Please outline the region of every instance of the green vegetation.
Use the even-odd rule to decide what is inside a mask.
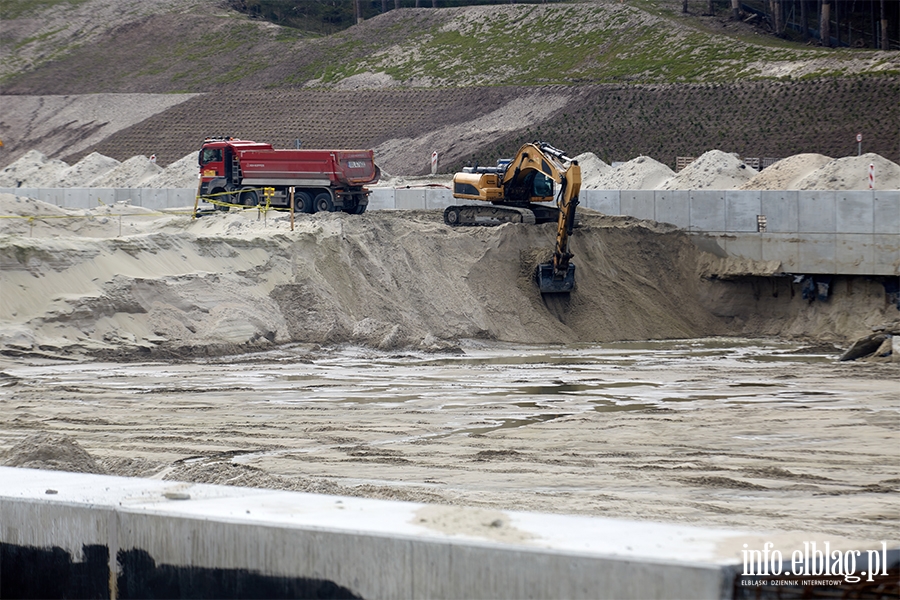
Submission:
[[[76,5],[84,2],[87,0],[0,0],[0,19],[5,20],[9,20],[31,15],[39,11],[53,6],[64,5]]]

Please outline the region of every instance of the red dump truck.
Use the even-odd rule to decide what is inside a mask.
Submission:
[[[263,188],[274,188],[274,195],[268,200],[272,207],[290,207],[290,188],[294,189],[294,210],[309,213],[320,211],[342,211],[354,214],[363,214],[368,204],[369,190],[364,186],[379,181],[380,169],[374,164],[373,150],[281,149],[274,149],[271,144],[236,139],[229,137],[210,137],[204,141],[199,154],[200,176],[200,195],[231,204],[253,206],[266,203]]]

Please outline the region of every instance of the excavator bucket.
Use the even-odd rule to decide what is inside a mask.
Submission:
[[[552,262],[538,265],[536,273],[537,282],[541,293],[546,294],[567,293],[571,292],[574,287],[575,281],[575,264],[569,263],[566,271],[565,276],[555,276]]]

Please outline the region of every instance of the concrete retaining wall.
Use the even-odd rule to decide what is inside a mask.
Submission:
[[[0,542],[3,548],[3,597],[37,596],[54,598],[54,582],[68,585],[68,597],[108,595],[120,597],[236,597],[254,585],[254,597],[464,598],[721,598],[732,596],[743,532],[588,517],[507,512],[264,490],[0,467]]]
[[[781,261],[783,272],[801,274],[900,275],[900,191],[722,191],[584,190],[581,195],[581,206],[611,215],[624,215],[674,224],[693,233],[707,235],[726,255],[764,261]],[[13,193],[72,208],[86,208],[128,200],[131,204],[153,209],[167,209],[192,206],[196,192],[192,189],[47,189],[0,188],[0,193]],[[370,209],[442,209],[455,202],[447,188],[375,188],[370,197]]]

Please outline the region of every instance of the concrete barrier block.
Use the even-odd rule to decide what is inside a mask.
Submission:
[[[890,191],[875,191],[874,196],[874,233],[879,234],[896,234],[900,235],[900,191],[896,190]]]
[[[754,233],[758,231],[758,216],[762,214],[761,191],[725,191],[726,232],[735,232]]]
[[[65,207],[76,209],[90,209],[101,205],[98,200],[99,195],[95,194],[93,189],[85,188],[69,188],[65,190]]]
[[[674,190],[670,191],[656,191],[654,195],[655,213],[657,222],[669,223],[681,228],[687,229],[690,225],[690,192],[685,190]]]
[[[835,222],[836,232],[844,234],[869,234],[874,233],[874,192],[862,191],[838,191],[835,197]]]
[[[854,233],[840,233],[835,235],[835,273],[861,275],[869,275],[874,274],[874,234]]]
[[[114,202],[126,202],[134,206],[143,206],[142,201],[142,190],[134,188],[118,188],[114,190],[115,197]]]
[[[40,195],[40,189],[36,188],[8,188],[11,190],[10,193],[17,197],[24,198],[30,198],[38,200],[41,200]]]
[[[171,189],[167,190],[167,208],[192,208],[194,204],[196,193],[196,189],[186,188],[180,189]]]
[[[726,231],[725,196],[724,191],[710,190],[690,191],[690,231],[721,232]]]
[[[814,274],[836,274],[836,245],[835,234],[809,233],[802,235],[799,239],[799,268],[803,273]]]
[[[65,188],[42,188],[38,190],[38,199],[44,202],[58,206],[65,206]]]
[[[799,250],[800,242],[796,234],[772,233],[760,233],[762,258],[763,261],[780,261],[782,271],[789,273],[803,273],[800,264]]]
[[[426,208],[431,209],[443,209],[449,206],[457,203],[453,197],[451,189],[441,188],[429,188],[425,190],[425,200]]]
[[[648,220],[656,220],[654,201],[655,197],[654,191],[650,190],[624,190],[620,192],[620,205],[622,214]]]
[[[772,233],[793,233],[798,231],[799,223],[798,191],[761,191],[761,214],[766,217],[766,231]]]
[[[141,206],[148,209],[155,210],[160,210],[168,208],[168,190],[157,188],[143,188],[140,190],[141,196]]]
[[[367,210],[392,209],[396,208],[395,197],[395,190],[392,188],[373,188],[370,192]]]
[[[395,208],[400,209],[426,209],[425,189],[395,189]]]
[[[873,234],[873,274],[880,275],[895,276],[900,274],[900,236],[893,234]]]
[[[835,214],[836,196],[835,191],[799,191],[798,196],[798,233],[834,233],[836,229],[836,218]]]
[[[620,192],[617,190],[585,190],[581,192],[579,200],[584,207],[609,215],[619,215],[623,214],[621,211]]]

